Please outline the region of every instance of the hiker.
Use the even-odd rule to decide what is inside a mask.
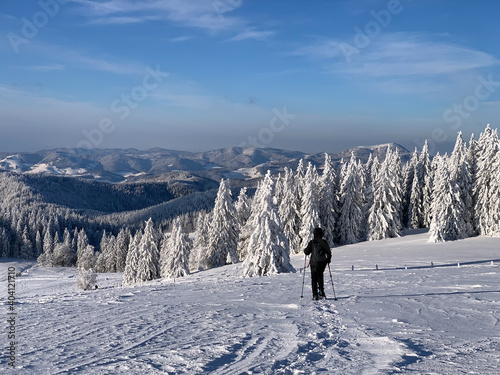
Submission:
[[[327,264],[330,263],[332,254],[331,253],[330,247],[327,242],[323,238],[323,232],[322,228],[315,228],[313,232],[314,239],[310,241],[304,251],[306,255],[311,255],[310,262],[312,285],[313,300],[318,300],[321,298],[326,298],[324,290],[324,279],[323,274]]]

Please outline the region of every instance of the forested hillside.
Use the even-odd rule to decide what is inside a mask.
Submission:
[[[261,275],[289,270],[288,256],[301,251],[307,244],[315,227],[321,226],[329,243],[335,246],[400,236],[406,228],[430,228],[430,242],[455,240],[477,235],[496,235],[500,233],[500,144],[497,131],[488,126],[477,141],[473,135],[467,144],[459,133],[453,152],[449,155],[429,156],[427,144],[420,150],[415,150],[407,162],[402,161],[397,145],[387,144],[383,153],[379,147],[362,162],[353,150],[348,158],[334,161],[330,155],[324,153],[322,164],[314,163],[306,158],[300,159],[295,168],[283,167],[282,173],[266,173],[265,178],[212,180],[185,172],[157,176],[148,181],[114,184],[79,179],[5,172],[0,175],[1,212],[0,231],[0,254],[5,257],[38,258],[40,263],[47,265],[74,265],[103,272],[125,271],[125,264],[134,272],[125,274],[128,283],[139,282],[178,272],[176,262],[164,263],[174,253],[182,252],[188,261],[185,272],[215,267],[231,262],[243,261],[245,275]]]

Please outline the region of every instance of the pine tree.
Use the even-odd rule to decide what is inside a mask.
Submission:
[[[211,214],[211,218],[208,241],[207,263],[208,269],[225,265],[229,261],[236,264],[239,260],[237,252],[239,229],[237,214],[232,200],[231,193],[226,181],[222,178],[219,188],[214,208]]]
[[[248,220],[253,222],[254,231],[252,233],[248,244],[247,255],[243,263],[243,272],[244,276],[262,276],[285,272],[290,272],[294,270],[290,263],[288,242],[284,234],[273,194],[274,183],[269,170],[256,191],[253,204],[257,207],[254,211],[254,215]]]
[[[350,244],[359,242],[362,238],[364,217],[363,210],[364,204],[363,189],[364,191],[363,178],[359,166],[353,152],[350,161],[345,165],[342,173],[343,177],[340,189],[341,194],[340,203],[339,230],[340,242],[343,244]]]
[[[171,236],[167,241],[163,241],[161,251],[161,277],[164,278],[174,278],[173,279],[185,276],[189,274],[189,261],[188,263],[190,249],[188,236],[182,230],[182,226],[180,221],[177,217],[173,223],[173,228]]]
[[[339,208],[338,209],[338,204],[336,180],[336,175],[335,170],[332,164],[331,157],[325,153],[325,159],[323,173],[319,182],[320,202],[319,206],[320,210],[319,214],[322,227],[324,231],[324,238],[330,246],[333,246],[335,239],[335,231]]]
[[[319,214],[318,179],[316,170],[309,162],[303,184],[303,194],[300,214],[301,220],[299,235],[301,239],[300,249],[305,249],[312,238],[314,228],[322,226],[321,225]]]
[[[136,276],[136,282],[142,282],[159,278],[160,276],[159,252],[156,241],[156,235],[151,217],[146,223],[145,229],[138,247],[139,258],[137,263]]]

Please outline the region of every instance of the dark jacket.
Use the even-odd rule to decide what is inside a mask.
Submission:
[[[305,255],[311,255],[310,263],[315,264],[323,262],[330,263],[332,254],[331,255],[331,250],[326,240],[320,237],[316,237],[310,241],[304,251]],[[320,244],[326,256],[323,257],[317,253],[314,249],[314,244],[315,242]]]

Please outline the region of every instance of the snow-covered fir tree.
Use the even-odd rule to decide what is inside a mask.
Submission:
[[[364,191],[363,193],[365,205],[364,204],[363,210],[365,217],[368,217],[370,208],[373,204],[373,199],[372,182],[378,170],[377,168],[374,168],[374,163],[378,163],[378,158],[376,155],[374,158],[372,153],[370,153],[369,158],[367,162],[363,167],[364,175]]]
[[[203,270],[207,268],[206,260],[207,260],[209,222],[210,216],[204,211],[200,211],[197,218],[196,223],[194,238],[192,249],[190,253],[190,258],[189,263],[191,267],[191,270]]]
[[[55,248],[53,254],[53,266],[65,267],[69,267],[74,265],[76,261],[76,255],[67,243],[58,243]]]
[[[73,251],[73,243],[70,232],[69,232],[68,228],[64,228],[63,237],[63,243],[66,245]]]
[[[373,187],[373,203],[369,210],[368,225],[368,240],[378,240],[386,238],[399,237],[401,234],[402,225],[400,220],[401,216],[401,198],[398,172],[397,153],[393,153],[389,148],[386,154],[386,157],[372,183]]]
[[[410,197],[407,216],[408,226],[410,228],[424,228],[429,226],[430,212],[430,207],[432,199],[432,174],[431,161],[428,152],[428,146],[427,141],[424,144],[422,151],[414,167],[414,175],[411,187]]]
[[[103,252],[99,251],[96,254],[95,271],[98,273],[105,273],[106,271],[105,259],[105,255]]]
[[[497,152],[494,158],[492,166],[492,177],[490,193],[491,197],[490,205],[492,222],[493,224],[490,231],[492,235],[500,235],[500,152]],[[500,143],[498,147],[500,150]]]
[[[464,206],[463,217],[466,227],[466,232],[467,236],[473,235],[473,201],[472,197],[473,193],[473,184],[471,172],[471,168],[468,162],[467,155],[467,148],[462,136],[462,132],[459,132],[456,141],[455,146],[448,162],[450,177],[458,186],[460,194],[460,198]]]
[[[431,208],[433,189],[433,176],[432,163],[429,155],[428,144],[426,139],[420,155],[419,162],[420,168],[418,172],[419,183],[421,183],[422,189],[422,205],[423,213],[422,211],[423,220],[422,227],[429,227],[431,218]]]
[[[283,198],[284,192],[283,179],[281,175],[281,173],[280,172],[275,180],[275,190],[274,188],[275,194],[275,199],[277,203],[278,206],[278,208],[280,203]]]
[[[52,234],[51,235],[50,230],[47,229],[44,234],[43,245],[43,246],[42,261],[40,264],[51,266],[52,266],[53,259],[53,252],[54,246]],[[39,257],[39,261],[40,263],[40,259]]]
[[[238,220],[235,207],[232,198],[231,193],[226,180],[222,179],[219,188],[213,211],[212,212],[208,236],[207,267],[212,268],[222,266],[229,262],[232,263],[237,263],[239,259],[237,252],[239,229]]]
[[[295,271],[290,263],[288,241],[284,234],[281,222],[274,197],[274,183],[269,170],[256,191],[253,203],[257,208],[252,210],[253,214],[248,221],[252,221],[254,230],[251,235],[248,243],[247,256],[243,263],[243,272],[244,276],[262,276],[285,272]]]
[[[160,278],[160,271],[159,250],[157,244],[157,233],[156,235],[152,219],[150,218],[146,223],[145,229],[138,247],[138,254],[139,258],[137,263],[136,276],[136,282],[142,282]]]
[[[288,240],[291,253],[298,253],[301,251],[300,244],[299,229],[300,231],[300,221],[299,210],[300,204],[298,194],[298,188],[294,174],[292,170],[286,167],[285,170],[282,183],[283,191],[283,195],[281,200],[279,203],[278,211],[283,227],[284,234]]]
[[[466,156],[469,167],[469,173],[471,177],[472,187],[472,201],[471,205],[472,205],[471,209],[472,215],[472,232],[471,236],[478,234],[478,230],[476,226],[475,211],[475,207],[476,203],[475,198],[475,183],[477,176],[477,171],[478,149],[478,143],[475,138],[474,134],[472,134],[469,141],[469,145],[467,151],[467,156]]]
[[[53,242],[52,237],[49,231],[46,231],[44,235],[43,248],[44,250],[42,254],[37,258],[37,263],[41,265],[51,267],[54,265],[53,252]]]
[[[304,160],[302,159],[300,159],[297,166],[295,174],[296,183],[299,190],[298,194],[301,195],[302,194],[301,189],[303,180],[305,176],[306,170],[305,171]]]
[[[416,179],[415,174],[419,160],[419,155],[416,147],[409,162],[404,166],[403,171],[404,180],[403,201],[402,205],[403,209],[403,226],[408,228],[411,227],[411,221],[413,205],[412,198],[412,193],[414,184]]]
[[[94,247],[91,245],[87,245],[87,246],[82,252],[81,250],[80,256],[78,260],[78,268],[86,270],[95,269],[95,260],[96,262]]]
[[[404,181],[404,176],[402,172],[402,166],[400,154],[398,149],[396,148],[394,152],[391,152],[391,156],[389,159],[389,168],[390,168],[395,182],[394,183],[396,188],[395,190],[397,205],[399,213],[399,219],[402,230],[403,212],[403,207],[404,185],[403,187]]]
[[[497,131],[492,130],[488,124],[478,141],[478,154],[476,176],[474,187],[474,197],[475,205],[474,209],[475,217],[475,226],[480,234],[485,235],[491,235],[495,234],[495,208],[490,204],[498,198],[491,194],[494,192],[492,188],[499,176],[494,174],[495,170],[495,161],[498,156],[500,146]]]
[[[116,272],[124,272],[126,263],[126,259],[128,251],[131,234],[129,229],[124,229],[122,228],[118,234],[116,240]]]
[[[364,189],[363,182],[363,177],[356,159],[353,152],[349,163],[345,164],[342,174],[342,180],[340,188],[340,213],[338,221],[339,231],[339,235],[341,244],[351,244],[359,242],[362,238],[363,234],[364,214],[363,215],[364,200],[363,193]]]
[[[336,185],[337,177],[330,155],[325,152],[325,159],[323,172],[319,182],[319,192],[320,196],[319,201],[319,213],[321,225],[324,231],[324,238],[330,246],[333,246],[335,239],[336,223],[338,216],[339,207],[338,206],[337,183]]]
[[[457,182],[451,179],[446,158],[446,154],[443,158],[439,154],[434,157],[433,163],[436,171],[434,178],[434,186],[431,209],[431,215],[432,219],[429,233],[430,237],[429,242],[437,242],[461,239],[467,237],[467,228],[463,216],[464,206],[460,198],[460,192]]]
[[[96,272],[102,273],[108,272],[108,268],[112,267],[107,262],[111,260],[115,263],[115,259],[110,259],[109,253],[112,251],[109,245],[110,239],[105,230],[104,229],[101,239],[99,248],[100,250],[97,256],[96,266]],[[113,269],[115,269],[115,265],[113,265]]]
[[[173,279],[185,276],[189,274],[189,259],[190,245],[188,236],[183,232],[180,220],[176,218],[173,223],[172,233],[170,237],[167,241],[163,241],[162,245],[160,258],[161,262],[161,277],[164,278],[174,278]]]
[[[35,243],[35,256],[37,257],[43,253],[43,243],[41,233],[38,229],[36,232]]]
[[[88,237],[84,229],[83,228],[78,232],[77,243],[77,267],[80,267],[79,260],[81,257],[82,252],[87,248],[89,244]]]
[[[22,232],[22,237],[21,244],[20,255],[22,259],[32,259],[35,255],[35,251],[34,246],[30,238],[28,231],[28,227],[24,225],[24,228]]]
[[[307,171],[304,178],[302,187],[303,191],[300,215],[301,221],[299,235],[301,239],[300,249],[305,249],[310,241],[313,237],[313,229],[321,226],[321,223],[319,213],[318,179],[316,168],[310,163],[308,163]]]
[[[105,259],[105,268],[106,272],[111,273],[117,272],[117,249],[116,238],[110,233],[107,237],[105,243],[106,248],[104,253]]]
[[[238,198],[235,204],[236,213],[237,215],[238,221],[240,228],[244,226],[250,215],[251,211],[250,205],[250,201],[247,195],[247,188],[243,187],[240,191]]]
[[[300,215],[303,196],[303,188],[306,170],[304,164],[304,160],[300,158],[297,168],[295,172],[294,179],[296,186],[296,190],[298,207],[297,207],[299,214]]]
[[[140,256],[139,247],[141,241],[142,235],[142,231],[138,230],[130,243],[129,249],[127,255],[125,268],[123,278],[123,285],[131,285],[137,283],[137,269]]]

